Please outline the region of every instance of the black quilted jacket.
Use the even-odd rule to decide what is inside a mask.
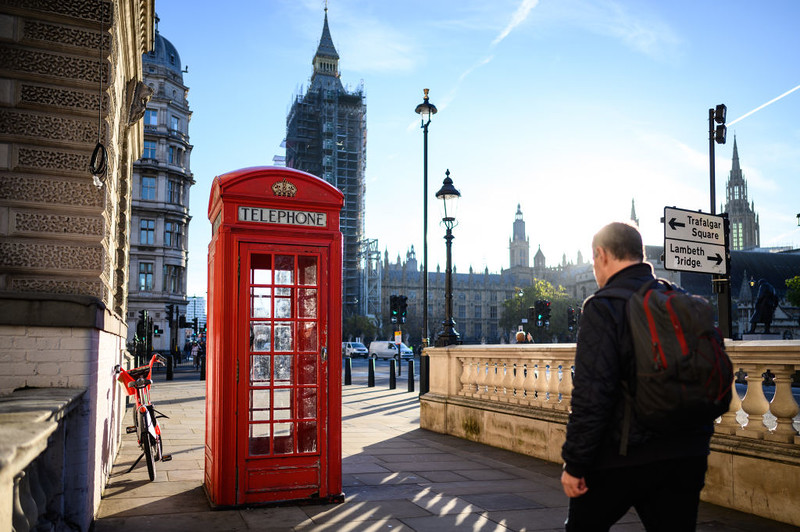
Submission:
[[[562,449],[566,472],[577,477],[583,477],[591,470],[638,465],[660,460],[688,456],[708,455],[709,440],[714,427],[709,426],[687,433],[665,437],[649,431],[637,423],[634,415],[631,425],[626,453],[621,455],[620,443],[625,403],[623,389],[633,378],[632,339],[625,315],[625,301],[617,298],[604,298],[602,288],[584,303],[578,335],[575,363],[572,409],[567,427],[566,441]],[[619,287],[635,291],[654,277],[650,263],[640,263],[623,269],[610,278],[605,287]]]

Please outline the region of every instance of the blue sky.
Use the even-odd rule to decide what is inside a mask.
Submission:
[[[328,17],[344,85],[353,88],[363,81],[367,105],[366,237],[376,239],[393,261],[413,246],[422,257],[422,132],[414,109],[422,100],[424,87],[439,110],[429,128],[429,268],[444,267],[444,241],[435,194],[448,168],[461,196],[453,252],[457,271],[508,268],[508,244],[517,204],[521,205],[533,254],[540,245],[549,265],[589,256],[593,232],[608,221],[628,219],[633,198],[646,244],[663,245],[663,207],[709,211],[708,108],[726,103],[729,123],[800,85],[800,2],[789,0],[742,1],[556,0],[437,0],[431,1],[329,0]],[[285,120],[291,101],[307,87],[322,28],[324,0],[271,0],[230,2],[211,9],[183,0],[156,2],[160,33],[176,46],[183,62],[193,116],[188,130],[194,148],[190,165],[197,184],[192,188],[188,295],[204,295],[210,225],[207,218],[208,195],[213,176],[243,167],[271,164],[285,135]],[[800,210],[800,93],[799,89],[729,126],[727,144],[716,146],[716,208],[723,202],[735,133],[749,196],[760,216],[762,246],[800,246],[796,215]]]

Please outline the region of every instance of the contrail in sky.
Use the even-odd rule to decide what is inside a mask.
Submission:
[[[796,91],[800,89],[800,85],[795,87],[775,98],[769,101],[750,111],[742,116],[731,122],[727,124],[728,127],[738,122],[760,110]]]
[[[538,4],[538,0],[523,0],[513,15],[511,20],[509,23],[494,40],[491,44],[493,46],[497,44],[510,34],[517,26],[524,22],[533,8]]]

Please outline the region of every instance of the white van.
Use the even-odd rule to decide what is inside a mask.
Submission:
[[[342,342],[342,355],[352,357],[362,357],[367,358],[368,354],[368,350],[364,344],[360,342]]]
[[[390,359],[394,358],[395,359],[412,359],[414,356],[413,352],[408,346],[403,343],[400,344],[400,357],[398,357],[397,350],[397,345],[392,341],[374,341],[370,343],[369,350],[369,356],[373,358]]]

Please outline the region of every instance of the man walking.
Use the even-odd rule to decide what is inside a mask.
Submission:
[[[654,279],[651,265],[644,261],[644,250],[640,233],[634,226],[623,223],[611,223],[600,230],[592,240],[594,276],[600,289],[584,303],[576,350],[572,404],[562,456],[565,462],[561,480],[565,493],[570,499],[566,531],[606,531],[633,506],[648,531],[695,531],[700,492],[704,485],[710,438],[714,425],[705,425],[675,434],[659,434],[638,423],[635,414],[626,408],[625,392],[634,382],[635,377],[632,339],[626,316],[626,301],[617,297],[603,297],[604,288],[618,288],[635,291]],[[626,409],[632,417],[625,423]]]

